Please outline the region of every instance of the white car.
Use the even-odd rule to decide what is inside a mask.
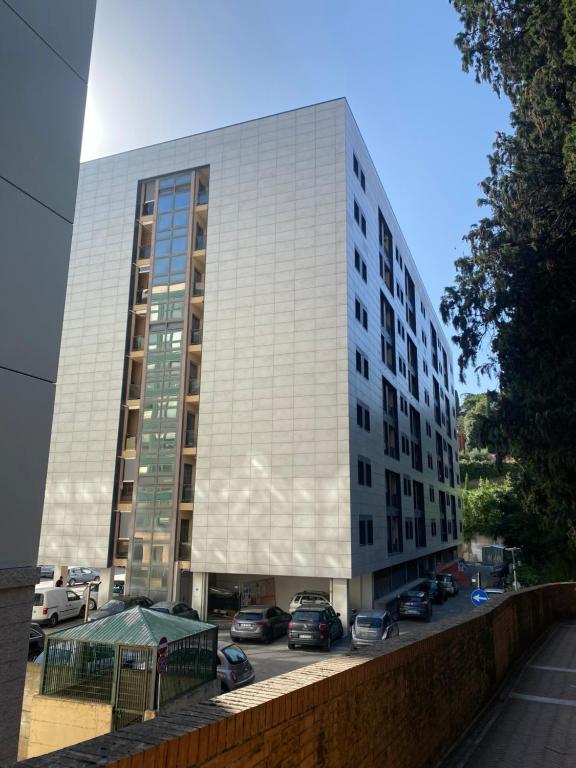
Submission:
[[[330,595],[326,592],[314,590],[307,590],[296,593],[292,598],[290,602],[289,613],[293,613],[300,608],[306,606],[310,607],[330,605]]]
[[[32,621],[41,624],[45,623],[52,627],[57,625],[58,621],[75,617],[82,618],[85,608],[85,599],[77,594],[72,590],[62,587],[53,587],[45,588],[36,586],[32,612]]]

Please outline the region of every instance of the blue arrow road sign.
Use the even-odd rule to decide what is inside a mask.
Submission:
[[[489,600],[489,596],[484,590],[480,589],[476,589],[471,593],[470,598],[474,606],[482,606],[485,602]]]

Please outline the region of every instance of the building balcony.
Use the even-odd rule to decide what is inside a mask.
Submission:
[[[154,215],[155,205],[155,201],[154,200],[150,201],[145,201],[142,205],[141,217],[146,217]]]
[[[132,345],[131,350],[137,352],[144,352],[144,345],[145,339],[144,335],[135,335],[132,340]]]
[[[127,435],[125,443],[125,451],[136,451],[137,441],[137,435]]]
[[[191,542],[180,542],[178,546],[178,561],[191,561]]]
[[[202,329],[195,329],[191,331],[190,341],[190,345],[200,345],[202,342]]]
[[[200,378],[193,378],[188,383],[188,395],[198,395],[200,390]]]
[[[185,447],[196,448],[197,444],[197,434],[195,430],[185,430],[184,443]]]
[[[185,483],[182,487],[181,503],[185,504],[189,504],[193,503],[194,499],[194,485]]]
[[[130,383],[128,389],[128,400],[139,400],[141,396],[141,385],[134,383]]]
[[[146,289],[142,289],[137,292],[136,299],[136,304],[147,304],[149,296],[149,290],[147,287]]]
[[[151,256],[151,245],[141,245],[138,250],[137,261],[146,261],[150,260]]]
[[[203,280],[202,282],[198,281],[198,282],[194,283],[192,290],[192,296],[195,297],[202,297],[204,296],[204,292],[205,286]]]
[[[209,200],[209,194],[206,188],[199,187],[198,190],[196,200],[196,205],[199,206],[207,205]]]
[[[197,234],[194,239],[194,250],[206,250],[206,235]]]
[[[120,492],[118,498],[118,504],[121,506],[126,506],[131,507],[133,498],[133,483],[124,483],[121,487]]]

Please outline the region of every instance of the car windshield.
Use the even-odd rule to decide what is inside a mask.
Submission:
[[[293,615],[293,621],[297,621],[308,622],[313,623],[322,621],[323,615],[321,611],[301,610],[297,610]]]
[[[222,653],[231,664],[236,664],[245,662],[247,658],[241,648],[235,645],[231,645],[223,649]]]
[[[356,626],[358,627],[376,629],[381,628],[382,624],[382,618],[380,617],[361,616],[357,616],[356,621]]]
[[[108,611],[113,613],[117,613],[121,612],[126,609],[127,605],[123,602],[118,600],[110,600],[102,606],[100,610]]]
[[[34,601],[33,605],[36,606],[42,606],[44,602],[44,595],[41,593],[35,593],[34,596]]]
[[[421,592],[409,592],[405,593],[401,596],[401,600],[412,602],[420,602],[425,600],[425,593]]]
[[[239,612],[236,617],[238,621],[257,621],[262,619],[262,612]]]

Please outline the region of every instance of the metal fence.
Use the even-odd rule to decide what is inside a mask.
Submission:
[[[170,643],[167,650],[165,669],[159,673],[157,669],[157,647],[127,646],[69,639],[48,638],[41,687],[42,695],[109,704],[114,707],[114,728],[120,728],[132,722],[141,721],[146,709],[158,707],[216,678],[217,652],[217,628]]]
[[[208,631],[171,643],[168,648],[166,671],[160,675],[158,699],[160,706],[171,700],[216,678],[217,650],[217,627]]]
[[[100,643],[71,640],[60,640],[49,638],[45,654],[41,693],[45,695],[52,695],[82,700],[113,703],[114,675],[116,665],[117,651],[115,646]]]

